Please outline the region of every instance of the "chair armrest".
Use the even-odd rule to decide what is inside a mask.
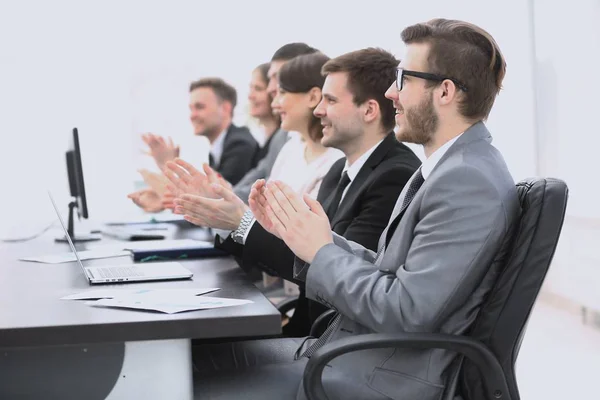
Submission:
[[[305,369],[303,384],[308,400],[327,400],[323,386],[322,379],[323,368],[333,359],[343,354],[355,351],[377,348],[410,348],[425,349],[434,348],[450,350],[462,354],[477,365],[482,375],[487,396],[487,400],[511,400],[510,394],[504,373],[499,362],[494,355],[484,344],[468,337],[444,334],[418,333],[401,333],[397,334],[369,334],[344,338],[328,344],[316,351],[309,360]]]
[[[277,307],[278,311],[283,315],[284,315],[288,312],[296,307],[298,300],[297,298],[291,298],[286,300],[285,300],[278,304]]]
[[[326,311],[317,318],[312,325],[310,331],[309,336],[314,337],[319,337],[326,329],[331,320],[335,316],[336,311],[332,309]]]

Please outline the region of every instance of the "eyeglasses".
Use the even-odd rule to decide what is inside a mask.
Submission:
[[[427,80],[434,81],[442,82],[445,80],[449,80],[453,82],[458,88],[467,93],[467,87],[456,79],[450,77],[433,74],[429,73],[406,70],[402,68],[397,68],[396,75],[396,82],[397,90],[400,91],[402,90],[405,76],[411,76]]]

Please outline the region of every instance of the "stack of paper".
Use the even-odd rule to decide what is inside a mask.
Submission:
[[[189,289],[108,289],[92,290],[76,294],[63,297],[62,300],[88,300],[97,299],[94,301],[87,301],[85,304],[100,307],[111,307],[158,311],[171,314],[186,311],[217,308],[241,305],[252,303],[252,301],[248,300],[208,297],[198,297],[200,295],[219,290],[218,288]]]

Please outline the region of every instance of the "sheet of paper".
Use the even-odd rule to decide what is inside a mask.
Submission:
[[[130,252],[122,249],[110,248],[103,249],[96,249],[92,250],[78,251],[78,254],[81,260],[99,259],[126,256],[130,256]],[[43,263],[54,264],[77,261],[74,253],[70,252],[66,253],[51,254],[35,257],[28,257],[19,259],[22,261],[27,261]]]
[[[193,297],[219,290],[219,288],[182,288],[178,289],[106,289],[90,290],[62,297],[61,300],[85,300],[98,299],[121,298],[126,298],[135,297],[154,300],[169,299],[184,297]]]
[[[110,307],[157,311],[170,314],[187,311],[218,308],[243,305],[253,302],[249,300],[245,300],[222,298],[217,298],[204,296],[198,297],[191,296],[187,297],[180,297],[169,300],[159,301],[161,300],[147,300],[140,298],[139,300],[131,297],[126,298],[102,299],[95,301],[88,301],[86,304],[97,307]]]

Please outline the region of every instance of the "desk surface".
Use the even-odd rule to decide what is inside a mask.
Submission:
[[[280,314],[264,295],[250,282],[246,275],[231,258],[218,258],[184,261],[183,265],[194,273],[193,280],[168,281],[149,283],[133,283],[114,285],[89,285],[77,263],[47,264],[17,261],[22,257],[71,251],[67,244],[53,242],[57,232],[53,230],[38,239],[18,244],[0,243],[0,348],[40,346],[189,338],[211,338],[265,336],[276,335],[281,332]],[[217,287],[222,288],[211,296],[252,300],[252,304],[216,309],[194,311],[174,314],[94,307],[86,305],[81,301],[59,300],[63,296],[91,289],[126,288],[200,288]],[[84,265],[126,264],[133,261],[128,257],[84,261]],[[104,238],[103,243],[95,241],[96,245],[114,243]],[[85,244],[77,244],[78,250],[87,248]],[[175,237],[189,236],[180,231]]]

